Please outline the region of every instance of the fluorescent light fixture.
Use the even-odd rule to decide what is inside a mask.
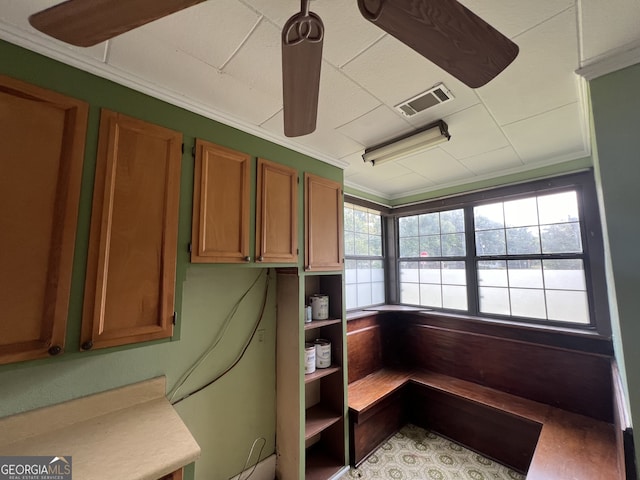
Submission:
[[[417,153],[447,141],[451,138],[447,125],[444,121],[440,120],[425,127],[420,130],[379,145],[366,149],[362,157],[365,162],[370,162],[375,166]]]

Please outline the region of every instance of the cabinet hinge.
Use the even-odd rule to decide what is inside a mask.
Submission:
[[[172,323],[175,327],[177,320],[177,313],[175,312],[173,314]]]

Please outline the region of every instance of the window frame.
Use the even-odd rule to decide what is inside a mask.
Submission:
[[[387,268],[393,272],[394,281],[388,284],[389,289],[388,303],[401,305],[399,275],[400,263],[412,259],[399,257],[399,239],[398,224],[399,218],[411,215],[438,212],[460,208],[464,209],[466,249],[465,263],[467,278],[467,311],[433,307],[423,307],[436,312],[440,312],[456,316],[516,325],[566,330],[577,332],[595,332],[606,337],[611,334],[604,265],[604,249],[593,172],[589,170],[581,172],[467,193],[394,208],[387,219],[387,225],[393,225],[393,238],[388,242]],[[523,255],[523,259],[537,256],[541,259],[562,258],[581,258],[583,262],[590,324],[485,313],[480,313],[477,267],[479,261],[496,259],[505,260],[514,259],[515,255],[477,256],[475,249],[475,236],[473,208],[477,206],[560,192],[570,190],[576,190],[583,252],[579,254],[539,254]]]

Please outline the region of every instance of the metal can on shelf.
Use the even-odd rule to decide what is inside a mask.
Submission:
[[[308,306],[305,306],[305,315],[304,319],[305,323],[310,323],[312,320],[312,308],[310,305],[306,305]]]
[[[327,368],[331,366],[331,341],[324,339],[317,339],[314,341],[315,349],[315,360],[317,368]]]
[[[305,343],[305,374],[315,373],[316,368],[316,348],[315,344],[311,343]]]
[[[312,320],[324,320],[328,319],[329,315],[329,299],[327,295],[321,294],[315,294],[310,297],[310,302],[312,309]]]

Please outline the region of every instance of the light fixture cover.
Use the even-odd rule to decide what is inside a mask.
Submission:
[[[365,162],[371,162],[373,166],[389,162],[424,150],[449,140],[451,136],[448,131],[448,126],[443,120],[439,120],[417,131],[370,148],[366,149],[362,157]]]

